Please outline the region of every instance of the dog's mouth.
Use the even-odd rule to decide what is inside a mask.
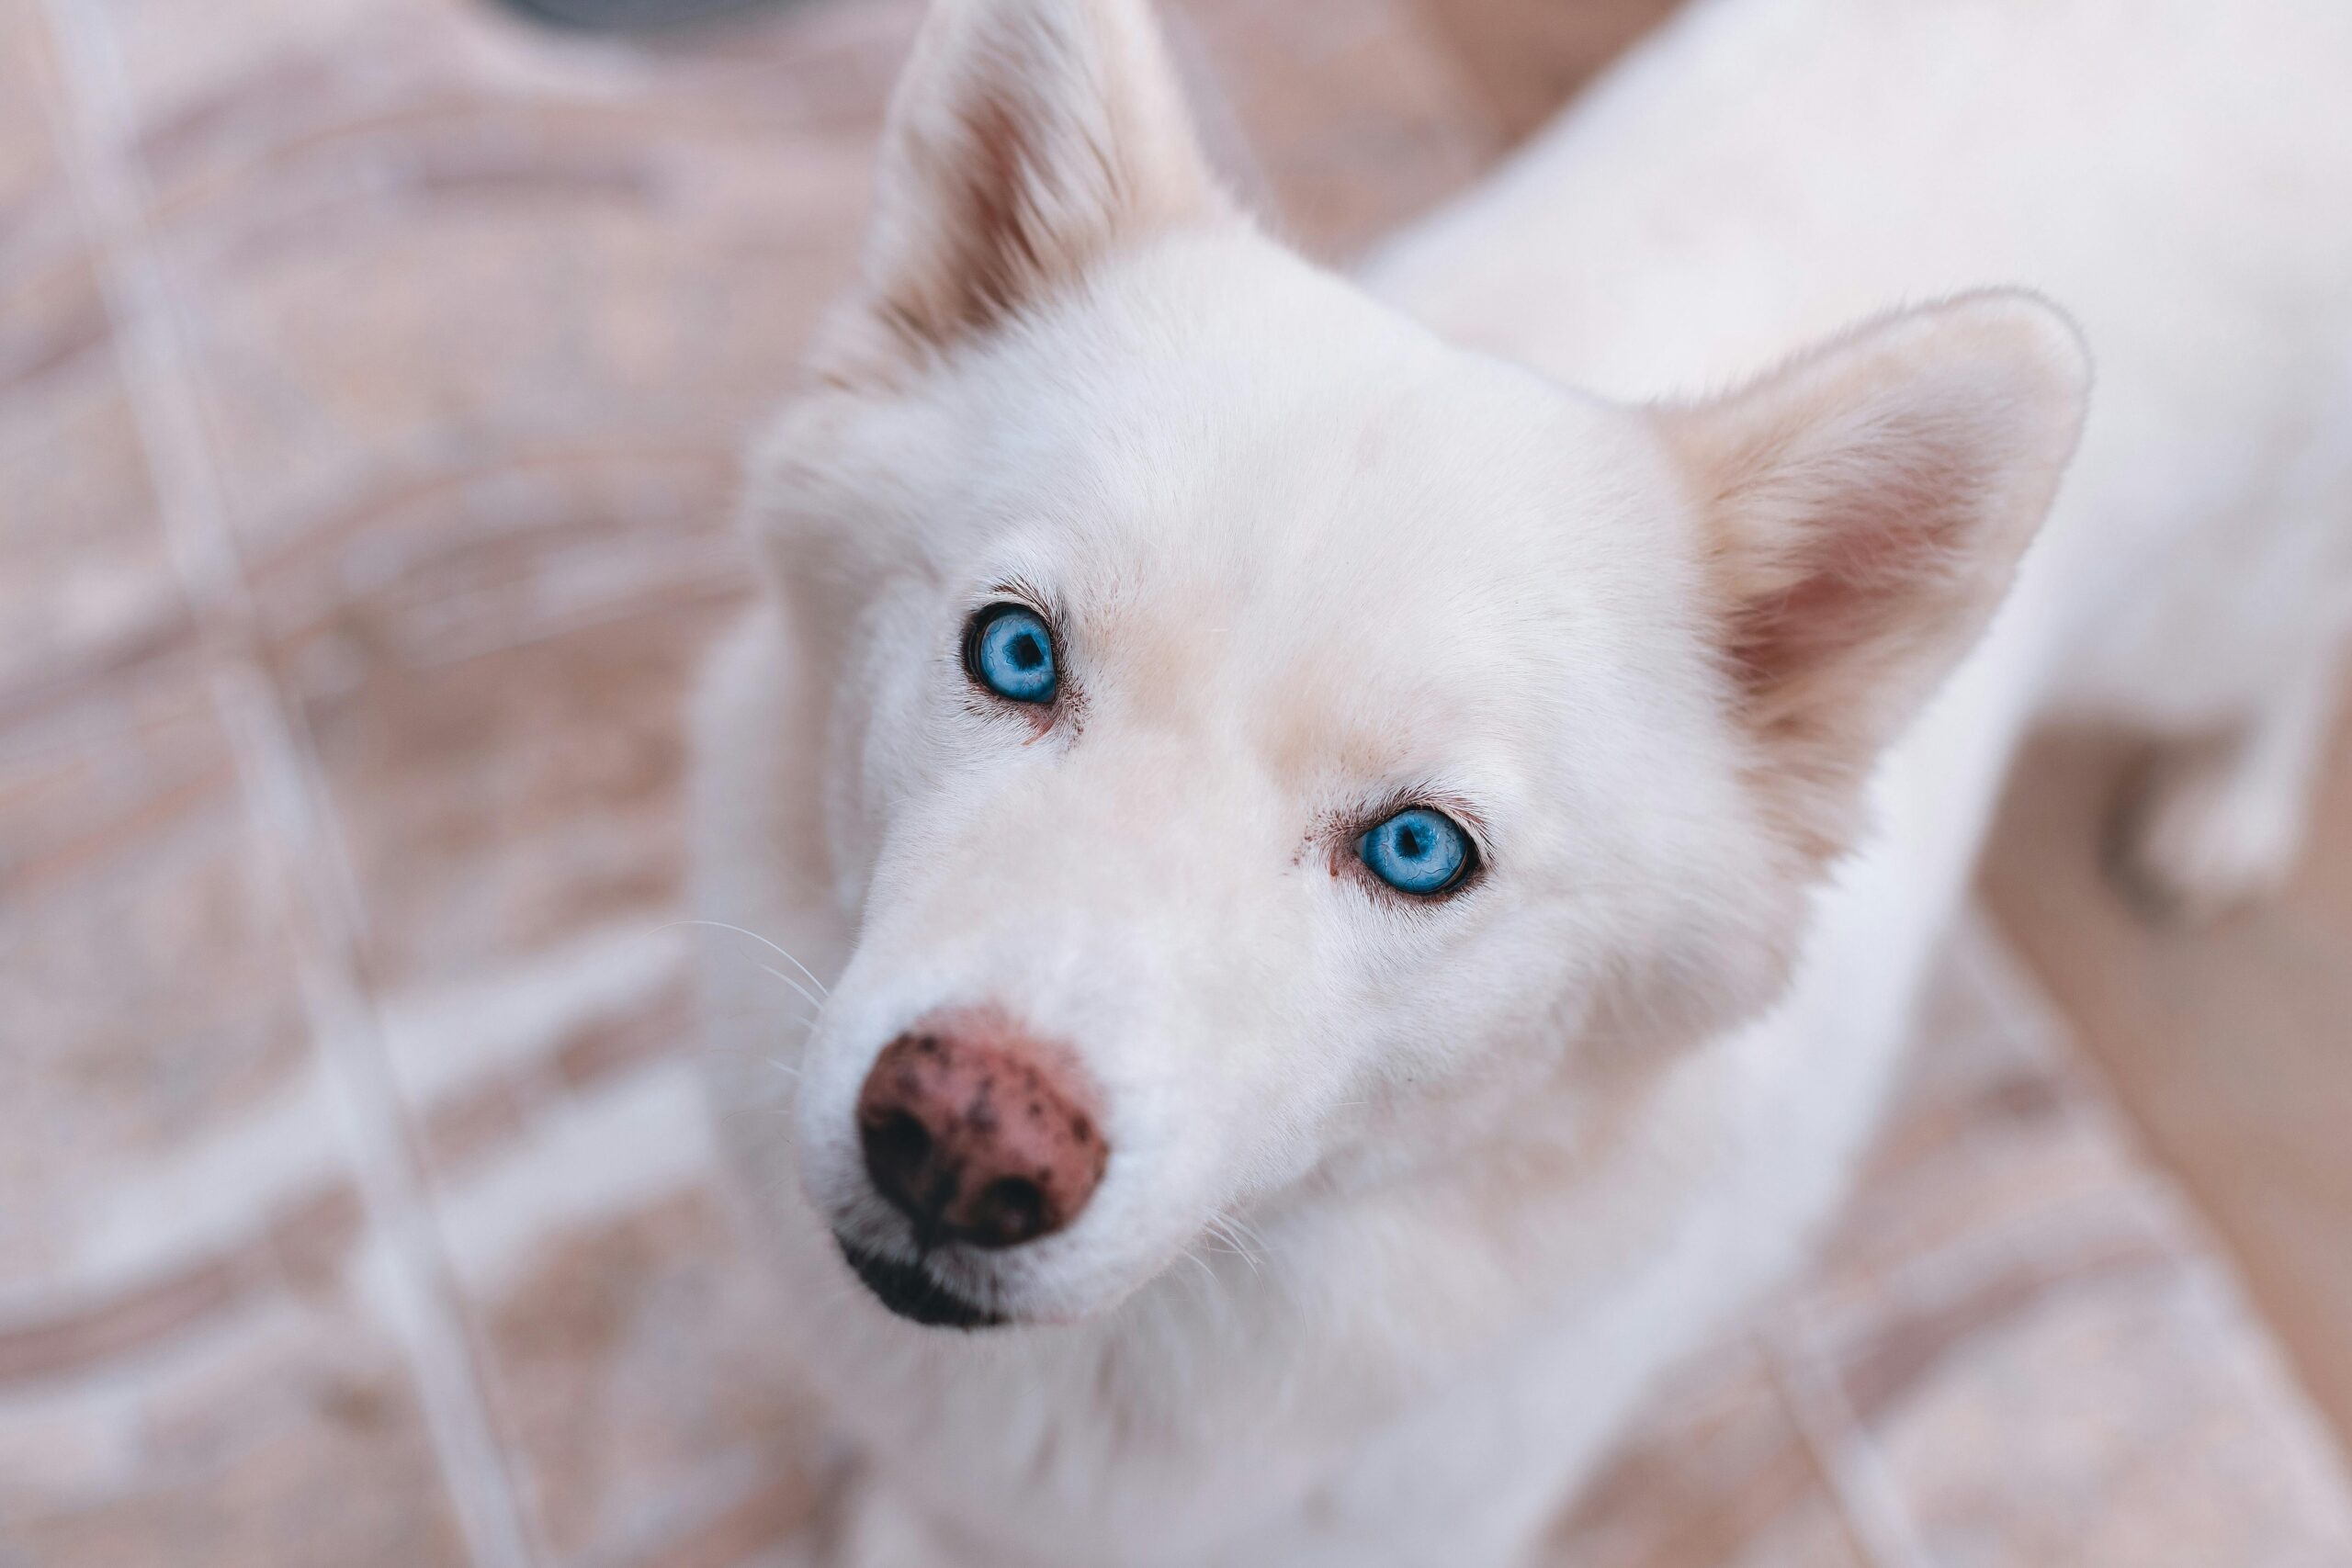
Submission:
[[[835,1239],[845,1260],[876,1298],[893,1314],[922,1325],[970,1330],[1001,1325],[1010,1321],[1001,1314],[981,1308],[942,1285],[922,1263],[890,1260],[835,1235]]]

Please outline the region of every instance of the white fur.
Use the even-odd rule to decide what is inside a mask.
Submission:
[[[2037,715],[2087,712],[2221,747],[2150,811],[2143,870],[2203,902],[2272,882],[2291,854],[2352,605],[2352,11],[2331,0],[2149,6],[2119,0],[1712,0],[1679,19],[1487,187],[1396,241],[1350,287],[1250,231],[1199,173],[1143,14],[1131,0],[944,0],[899,107],[869,268],[761,457],[750,516],[775,591],[716,660],[697,716],[695,829],[701,912],[783,945],[831,988],[809,1024],[738,938],[716,932],[707,964],[718,1122],[797,1288],[778,1343],[827,1388],[875,1478],[847,1553],[883,1564],[1506,1564],[1521,1554],[1656,1370],[1783,1271],[1831,1205],[1876,1114],[1922,968],[1959,897],[2014,742]],[[935,1259],[942,1280],[1018,1321],[968,1336],[889,1317],[842,1266],[830,1230],[887,1246],[893,1220],[864,1185],[850,1105],[881,1046],[927,1010],[986,1001],[1072,1051],[1101,1092],[1111,1168],[1075,1225],[1011,1252]],[[1413,908],[1368,886],[1346,853],[1350,815],[1402,788],[1475,810],[1492,863],[1459,898]],[[1058,612],[1080,703],[1046,730],[974,697],[955,656],[964,617],[1018,579]],[[2075,439],[2082,373],[2070,329],[2030,299],[1979,295],[1867,329],[1713,404],[1640,407],[1729,385],[1836,327],[1901,303],[2020,282],[2064,303],[2099,366],[2082,445],[2020,581],[1992,617]],[[1012,209],[967,205],[992,93],[1036,118],[1035,186]],[[1871,596],[1824,627],[1900,611],[1852,649],[1803,623],[1820,585]],[[1916,568],[1840,576],[1902,529],[1930,530]],[[990,244],[1015,251],[980,296],[956,292]],[[1763,624],[1747,664],[1728,627]]]

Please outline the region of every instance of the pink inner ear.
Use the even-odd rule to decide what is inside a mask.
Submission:
[[[958,238],[959,263],[949,276],[950,296],[944,303],[956,324],[969,331],[984,330],[1009,316],[1046,271],[1046,260],[1033,231],[1037,220],[1030,182],[1051,178],[1050,171],[1038,166],[1029,128],[1021,114],[1001,98],[989,96],[971,104],[962,117],[969,141],[969,161],[958,183],[965,214],[950,226]]]
[[[1758,705],[1758,720],[1769,727],[1804,722],[1835,727],[1836,714],[1804,715],[1815,703],[1840,701],[1834,688],[1842,673],[1855,683],[1846,701],[1863,701],[1875,662],[1898,659],[1908,643],[1938,633],[1950,611],[1947,591],[1969,563],[1963,535],[1981,501],[1982,480],[1975,468],[1946,443],[1915,440],[1902,444],[1903,461],[1864,462],[1862,473],[1838,462],[1834,492],[1814,498],[1773,497],[1791,538],[1754,573],[1729,617],[1725,653],[1736,674]]]
[[[1041,173],[1034,167],[1031,132],[1015,108],[996,96],[982,96],[959,109],[955,121],[958,133],[949,146],[925,148],[925,162],[933,165],[930,186],[942,209],[932,220],[943,249],[928,266],[893,279],[896,288],[877,302],[881,313],[910,342],[937,344],[989,328],[1011,315],[1045,266],[1028,231],[1024,182]]]
[[[988,5],[935,6],[894,105],[884,152],[885,178],[867,257],[867,317],[886,328],[903,360],[978,335],[1079,281],[1087,269],[1114,250],[1185,221],[1206,220],[1227,210],[1195,148],[1179,93],[1163,62],[1150,15],[1141,0],[992,0]]]
[[[1709,527],[1721,654],[1739,723],[1758,742],[1748,770],[1763,803],[1802,852],[1818,863],[1851,842],[1870,768],[1988,625],[2046,509],[2081,424],[2087,366],[2064,319],[2021,296],[1969,297],[1869,326],[1816,350],[1727,399],[1666,415],[1666,435],[1693,478]]]

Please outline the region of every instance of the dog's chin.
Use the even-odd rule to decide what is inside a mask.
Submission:
[[[1005,1316],[977,1305],[942,1285],[922,1264],[891,1260],[836,1235],[834,1238],[845,1260],[876,1300],[895,1315],[925,1326],[973,1330],[1003,1325],[1011,1321]]]

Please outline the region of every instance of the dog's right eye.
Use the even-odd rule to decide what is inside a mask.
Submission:
[[[1045,619],[1024,604],[1003,603],[988,606],[971,617],[965,639],[965,663],[972,680],[1012,702],[1033,705],[1050,704],[1057,694],[1058,682],[1053,637]]]

